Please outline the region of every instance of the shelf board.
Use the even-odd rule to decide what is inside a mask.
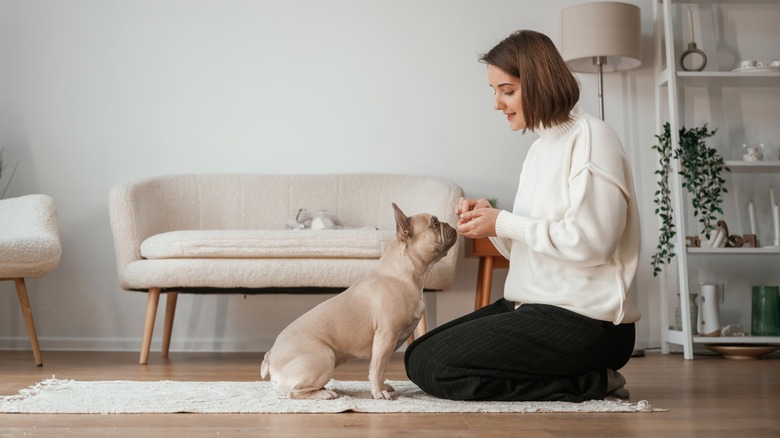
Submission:
[[[714,337],[698,336],[694,335],[692,339],[694,343],[711,344],[780,344],[780,336],[742,336],[720,337]]]
[[[764,87],[772,87],[780,85],[780,72],[764,73],[743,73],[727,71],[704,71],[700,72],[678,71],[676,75],[680,83],[689,86],[709,86],[713,85],[724,86],[741,86]]]
[[[780,344],[780,336],[741,336],[719,337],[710,337],[693,335],[691,340],[695,343],[700,344]],[[667,334],[667,339],[664,341],[679,345],[682,345],[684,338],[682,331],[671,328],[666,330]]]
[[[715,255],[733,255],[737,254],[744,255],[776,255],[780,254],[780,247],[768,246],[766,247],[753,248],[751,247],[730,247],[712,248],[690,247],[686,248],[688,254]]]
[[[673,329],[668,327],[665,331],[664,341],[670,343],[678,345],[684,345],[685,336],[684,336],[682,331]]]
[[[780,161],[761,161],[757,162],[734,160],[736,161],[725,161],[726,166],[730,168],[732,173],[780,173]]]
[[[745,5],[756,4],[769,4],[776,3],[778,0],[669,0],[670,4],[741,4]],[[656,0],[660,3],[664,3],[664,0]]]

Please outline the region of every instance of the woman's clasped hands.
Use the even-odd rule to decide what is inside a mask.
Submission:
[[[492,207],[486,199],[471,199],[461,197],[458,202],[455,208],[455,212],[459,215],[457,230],[463,236],[474,239],[492,236],[496,236],[496,220],[501,210]]]

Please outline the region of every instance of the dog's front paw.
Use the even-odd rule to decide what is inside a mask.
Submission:
[[[386,383],[382,382],[382,383],[376,385],[372,385],[372,395],[374,399],[379,399],[392,400],[392,394],[395,390],[392,386]]]
[[[378,391],[372,391],[372,394],[373,398],[378,400],[381,399],[388,400],[392,400],[392,389],[389,391],[385,389],[386,390]]]

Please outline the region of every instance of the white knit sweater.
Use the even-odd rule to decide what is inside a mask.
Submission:
[[[639,258],[640,238],[639,217],[631,169],[620,141],[612,129],[599,119],[575,107],[569,122],[549,128],[535,130],[541,136],[531,147],[523,165],[513,211],[501,211],[496,222],[497,238],[492,238],[498,249],[511,261],[503,297],[518,303],[539,303],[555,305],[592,318],[617,324],[635,322],[640,318],[633,282]]]

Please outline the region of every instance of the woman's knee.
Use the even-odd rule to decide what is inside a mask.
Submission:
[[[419,347],[421,342],[415,342],[408,346],[404,354],[404,363],[407,376],[412,381],[416,383],[420,378],[422,373],[427,367],[423,358],[424,355]]]
[[[405,352],[404,359],[407,377],[425,392],[435,396],[439,366],[435,363],[435,359],[429,350],[429,346],[424,343],[419,343],[410,345]]]
[[[446,384],[441,378],[440,374],[435,366],[430,366],[429,362],[422,359],[423,355],[412,352],[408,355],[406,372],[409,379],[421,389],[425,393],[438,398],[449,398],[445,388]]]

